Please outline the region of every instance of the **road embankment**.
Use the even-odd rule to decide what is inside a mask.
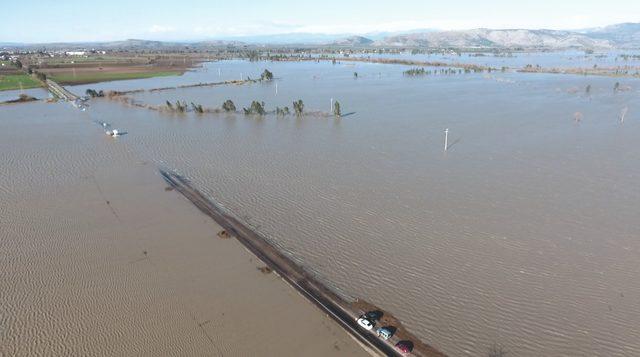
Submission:
[[[250,251],[264,262],[271,269],[276,272],[289,284],[310,301],[336,321],[351,335],[366,346],[381,355],[392,356],[402,356],[392,345],[397,340],[411,335],[395,336],[393,340],[387,341],[382,340],[372,333],[364,330],[357,325],[356,321],[359,311],[353,306],[365,306],[375,308],[374,304],[354,305],[334,293],[308,273],[291,259],[282,253],[265,238],[261,236],[193,187],[188,180],[170,171],[161,169],[160,173],[168,184],[190,201],[202,212],[213,219],[231,235],[235,237]],[[414,349],[413,354],[420,356],[443,356],[445,355],[418,340],[413,340]]]

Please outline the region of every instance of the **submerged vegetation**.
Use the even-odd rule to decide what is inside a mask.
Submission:
[[[236,112],[236,107],[233,101],[229,100],[227,100],[223,103],[222,108],[225,112]]]
[[[105,95],[104,91],[103,90],[97,91],[93,89],[87,89],[85,93],[86,93],[86,95],[92,98],[99,97],[104,97]]]
[[[4,104],[21,103],[26,102],[37,101],[38,99],[34,97],[30,96],[26,94],[20,94],[18,98],[13,100],[9,100],[4,102],[1,102],[0,104]]]
[[[289,107],[285,106],[284,108],[276,107],[276,111],[275,112],[277,116],[285,116],[290,114],[290,112]]]
[[[335,101],[333,105],[333,112],[334,116],[339,117],[341,117],[342,116],[340,104],[338,101]]]
[[[403,72],[404,76],[416,76],[439,75],[450,75],[468,73],[476,73],[485,71],[489,73],[496,70],[494,68],[488,67],[480,69],[481,68],[441,68],[428,70],[422,66],[417,68],[412,68]],[[506,67],[502,67],[502,72],[506,71]]]
[[[266,112],[264,108],[265,103],[264,102],[252,101],[252,102],[249,108],[243,108],[243,111],[245,115],[259,115],[261,116],[266,114]]]
[[[263,81],[269,81],[273,80],[273,73],[271,72],[267,69],[265,69],[261,75],[260,80]]]
[[[293,106],[295,114],[299,117],[303,115],[304,113],[304,104],[302,100],[301,99],[297,101],[295,101],[293,102]]]

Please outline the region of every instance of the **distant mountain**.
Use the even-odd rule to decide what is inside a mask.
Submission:
[[[234,46],[238,47],[251,45],[264,46],[270,45],[279,46],[333,46],[356,47],[409,47],[432,48],[507,48],[548,49],[552,50],[573,48],[580,49],[640,48],[640,23],[622,23],[601,28],[577,30],[573,31],[513,29],[476,29],[456,31],[417,30],[405,33],[389,33],[381,32],[358,35],[346,34],[291,33],[285,34],[247,36],[222,38],[213,40],[172,42],[131,39],[123,41],[104,42],[28,44],[0,43],[0,46],[8,48],[54,49],[119,49],[152,50],[204,49]]]
[[[351,36],[345,38],[339,39],[335,41],[328,43],[328,45],[339,46],[356,47],[369,46],[375,42],[368,38],[361,36]]]
[[[640,23],[623,23],[600,28],[584,30],[581,32],[583,33],[591,38],[609,41],[617,47],[633,47],[635,48],[640,47]]]
[[[605,39],[592,38],[585,34],[569,31],[543,30],[530,30],[518,29],[508,30],[474,29],[473,30],[428,32],[388,37],[375,43],[376,46],[398,46],[409,47],[452,48],[542,48],[552,49],[571,48],[609,48],[613,45]]]

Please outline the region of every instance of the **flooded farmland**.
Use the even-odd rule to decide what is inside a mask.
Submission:
[[[362,63],[225,61],[206,63],[182,76],[68,87],[79,94],[88,88],[124,91],[258,77],[266,67],[275,74],[274,82],[142,92],[130,95],[136,102],[158,105],[179,100],[216,108],[229,98],[239,107],[248,107],[253,100],[264,101],[268,111],[302,98],[308,111],[330,111],[331,101],[339,101],[345,116],[257,117],[234,114],[170,114],[131,106],[105,98],[92,100],[86,113],[54,104],[23,104],[10,110],[43,120],[105,121],[130,133],[118,139],[124,157],[132,155],[175,170],[191,179],[195,185],[271,240],[343,296],[364,298],[397,316],[416,335],[451,356],[482,356],[493,345],[503,346],[510,356],[623,356],[640,354],[640,263],[639,191],[640,79],[543,74],[481,73],[404,77],[406,66]],[[74,131],[81,141],[104,139],[101,127],[82,125]],[[25,178],[9,174],[0,187],[2,196]],[[57,158],[46,170],[62,174],[73,161]],[[42,172],[23,168],[19,171],[37,182]],[[3,159],[3,172],[24,163]],[[20,130],[47,132],[34,122]],[[449,149],[444,151],[444,128],[449,128]],[[38,145],[38,141],[12,141],[12,145]],[[56,106],[55,115],[48,116],[48,106]]]

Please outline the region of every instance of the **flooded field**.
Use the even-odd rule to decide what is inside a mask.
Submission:
[[[608,67],[629,66],[636,67],[640,66],[640,50],[611,50],[609,51],[599,51],[592,53],[587,53],[580,51],[536,52],[526,52],[466,53],[457,54],[453,53],[413,54],[409,52],[394,54],[358,54],[357,57],[365,57],[413,60],[417,61],[474,64],[499,68],[503,67],[522,68],[528,65],[550,68],[579,68]]]
[[[117,139],[142,159],[177,170],[202,190],[257,229],[342,295],[366,299],[397,316],[424,341],[453,356],[483,356],[493,344],[502,345],[510,356],[623,356],[640,354],[640,293],[639,237],[640,193],[636,183],[640,174],[640,117],[640,80],[600,77],[514,73],[437,75],[413,78],[402,75],[407,66],[357,63],[339,64],[307,62],[283,63],[229,61],[208,63],[182,76],[68,87],[78,94],[89,88],[120,90],[162,87],[259,76],[266,67],[277,77],[274,82],[135,93],[134,100],[155,105],[182,100],[216,108],[229,98],[240,108],[256,100],[264,101],[268,111],[302,98],[307,110],[329,111],[332,99],[340,102],[345,117],[255,117],[236,114],[166,114],[105,99],[93,99],[86,113],[69,106],[65,110],[87,121],[106,121],[130,134]],[[23,104],[19,109],[46,122],[48,104]],[[65,174],[55,161],[48,166],[25,171],[36,181],[43,172]],[[76,133],[81,140],[102,140],[101,127],[91,126]],[[449,127],[449,149],[444,153],[444,129]],[[46,126],[32,125],[32,129],[47,138]],[[75,141],[70,141],[67,160],[73,159]],[[14,183],[10,178],[0,190],[10,192]],[[42,145],[36,139],[18,145]],[[26,165],[21,161],[6,165]],[[614,91],[616,81],[622,90]]]

